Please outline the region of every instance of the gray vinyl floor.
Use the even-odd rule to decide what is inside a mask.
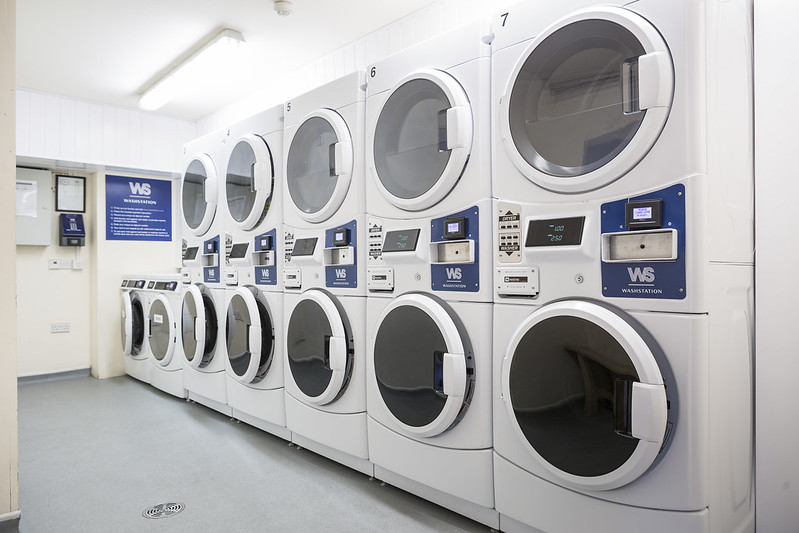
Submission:
[[[237,423],[203,406],[176,399],[128,377],[99,380],[86,376],[19,384],[20,532],[123,532],[132,531],[205,532],[330,532],[343,531],[420,532],[489,531],[486,527],[379,481],[370,481],[368,477],[242,423]],[[166,501],[185,503],[185,511],[156,521],[142,516],[144,509]]]

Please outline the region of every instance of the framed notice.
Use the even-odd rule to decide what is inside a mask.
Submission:
[[[56,175],[56,211],[85,213],[85,188],[86,178],[62,175]]]

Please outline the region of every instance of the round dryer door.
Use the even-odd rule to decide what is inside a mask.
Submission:
[[[349,381],[352,368],[352,342],[347,330],[343,313],[332,299],[326,293],[316,290],[310,290],[304,293],[289,317],[286,343],[289,367],[294,381],[308,403],[319,405],[325,405],[335,400],[344,392]]]
[[[341,205],[348,190],[352,175],[354,154],[350,131],[344,119],[337,113],[329,109],[321,109],[305,117],[292,138],[288,152],[286,170],[286,178],[290,198],[295,208],[304,219],[310,222],[321,222],[331,217]]]
[[[401,429],[414,436],[427,437],[438,435],[455,425],[466,412],[474,387],[474,361],[469,342],[458,328],[452,315],[438,301],[420,294],[408,294],[394,299],[384,310],[378,319],[373,342],[373,367],[381,399]]]
[[[216,212],[218,192],[218,183],[216,169],[212,159],[206,154],[202,154],[191,160],[184,173],[181,189],[182,211],[185,224],[194,235],[198,236],[202,235],[209,229]]]
[[[186,361],[192,368],[202,368],[207,366],[213,359],[215,352],[218,329],[218,322],[213,299],[207,288],[196,285],[188,285],[183,297],[181,322],[182,342]]]
[[[580,11],[557,22],[534,39],[513,72],[500,103],[501,136],[509,154],[520,171],[540,186],[558,192],[571,193],[588,191],[612,182],[633,168],[648,152],[657,140],[669,114],[674,90],[674,71],[668,47],[657,30],[645,19],[625,9],[608,7],[600,10]]]
[[[254,134],[248,134],[240,138],[232,151],[228,162],[225,187],[228,210],[235,224],[243,230],[250,230],[263,220],[269,211],[274,185],[274,164],[270,148],[263,138]]]
[[[661,369],[655,355],[665,365],[656,345],[632,318],[604,306],[584,301],[562,301],[545,306],[532,313],[515,332],[503,361],[501,371],[502,395],[514,428],[535,458],[551,473],[566,484],[580,489],[599,490],[613,489],[632,482],[649,469],[655,461],[669,433],[667,429],[672,423]]]
[[[472,112],[467,95],[459,83],[449,74],[435,70],[424,70],[409,75],[393,88],[379,114],[374,130],[370,166],[379,190],[393,204],[403,209],[416,211],[430,207],[445,197],[461,176],[468,160],[472,144],[473,130]]]
[[[167,299],[164,295],[157,295],[151,304],[149,310],[148,318],[149,328],[149,346],[152,354],[158,364],[165,367],[171,362],[177,340],[176,337],[176,325],[170,305]]]
[[[123,304],[121,329],[122,333],[122,345],[124,355],[134,357],[140,355],[144,339],[144,314],[141,300],[137,294],[125,292],[122,295]]]
[[[274,351],[274,330],[272,318],[268,307],[260,296],[257,288],[247,286],[238,288],[233,293],[228,304],[226,321],[228,364],[235,378],[240,382],[246,384],[261,381],[268,371],[271,364]]]

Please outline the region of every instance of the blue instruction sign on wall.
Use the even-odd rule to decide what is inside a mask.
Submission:
[[[163,180],[106,175],[106,240],[157,241],[172,241],[172,218],[171,181]]]

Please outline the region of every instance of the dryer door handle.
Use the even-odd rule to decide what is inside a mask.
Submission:
[[[472,139],[472,122],[471,111],[468,106],[455,106],[446,110],[446,149],[451,150],[457,148],[470,148]]]
[[[467,375],[465,358],[464,354],[456,353],[443,353],[443,393],[450,397],[459,398],[463,398],[465,394]]]
[[[325,367],[332,371],[344,371],[346,368],[347,353],[346,342],[342,337],[332,336],[325,336],[325,352],[324,356],[325,360]]]
[[[329,171],[331,177],[345,174],[349,174],[352,170],[353,162],[352,143],[344,141],[340,141],[330,145],[329,150]]]
[[[623,62],[621,69],[622,82],[623,110],[625,114],[633,114],[647,109],[661,107],[670,107],[673,88],[673,76],[670,58],[666,51],[655,51]]]

